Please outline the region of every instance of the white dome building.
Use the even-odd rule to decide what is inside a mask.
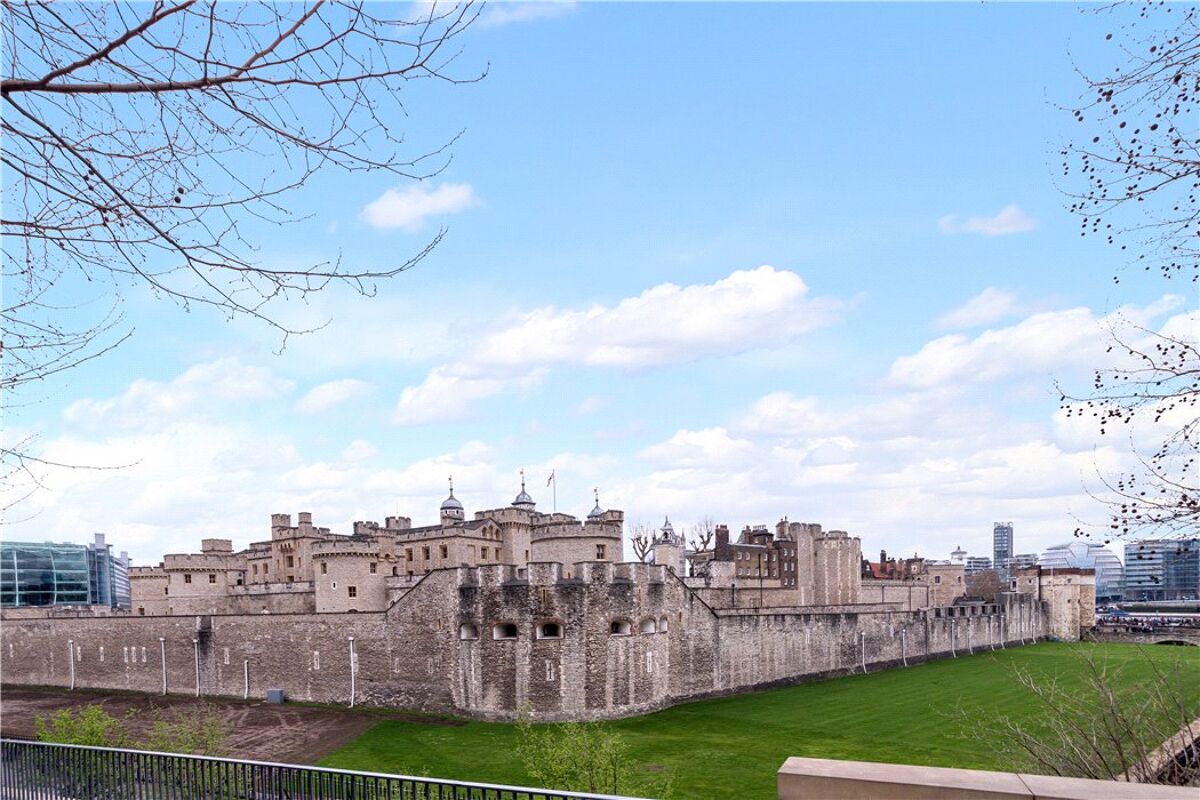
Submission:
[[[1070,542],[1049,547],[1038,558],[1038,566],[1046,568],[1069,568],[1094,569],[1096,574],[1096,599],[1119,599],[1122,592],[1124,568],[1119,558],[1110,550],[1102,545],[1076,540]]]

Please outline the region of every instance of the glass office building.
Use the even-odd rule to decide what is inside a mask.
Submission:
[[[1095,571],[1096,591],[1096,600],[1118,600],[1122,595],[1124,570],[1121,561],[1112,551],[1100,544],[1075,540],[1070,542],[1050,547],[1042,553],[1038,560],[1038,565],[1048,569],[1063,568],[1091,569]]]
[[[1008,562],[1013,556],[1013,524],[1009,522],[995,522],[993,529],[993,555],[992,564],[998,570],[1006,573]]]
[[[1180,539],[1140,540],[1125,545],[1125,575],[1124,600],[1195,600],[1200,598],[1200,538]]]
[[[94,544],[8,542],[0,540],[0,607],[68,605],[104,605],[117,608],[129,608],[130,602],[127,556],[114,557],[102,534],[97,534]]]

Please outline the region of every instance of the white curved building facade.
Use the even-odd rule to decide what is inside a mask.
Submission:
[[[1070,542],[1049,547],[1038,558],[1038,566],[1049,568],[1070,568],[1093,569],[1096,574],[1096,599],[1118,599],[1122,593],[1124,569],[1121,561],[1112,551],[1102,545],[1075,540]]]

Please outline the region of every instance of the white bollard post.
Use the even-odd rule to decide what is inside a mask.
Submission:
[[[902,660],[903,666],[907,667],[906,650],[906,638],[907,628],[902,628],[901,632],[902,648]]]
[[[198,639],[193,639],[195,668],[195,696],[200,697],[200,670],[198,648]]]
[[[248,699],[249,689],[248,666],[248,659],[244,659],[243,663],[244,681],[244,688],[243,699]]]
[[[74,690],[76,681],[75,672],[75,650],[73,640],[68,640],[68,655],[70,678],[70,684],[69,689]]]
[[[353,708],[355,704],[356,684],[356,677],[357,667],[356,654],[353,636],[348,637],[350,654],[350,702],[349,706]]]
[[[162,679],[162,693],[165,697],[168,688],[167,681],[167,673],[165,661],[165,638],[160,636],[160,655]]]

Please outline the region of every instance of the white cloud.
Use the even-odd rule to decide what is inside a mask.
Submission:
[[[575,412],[580,415],[589,415],[607,408],[610,404],[610,399],[597,396],[589,396],[580,402]]]
[[[643,449],[638,455],[645,460],[677,466],[689,466],[712,465],[732,469],[754,452],[754,446],[749,440],[732,438],[724,427],[715,427],[697,431],[680,430],[669,440]]]
[[[544,375],[544,371],[536,371],[514,379],[476,376],[448,367],[438,367],[431,372],[421,384],[404,388],[393,416],[393,422],[400,425],[419,425],[461,421],[469,418],[470,407],[475,401],[496,395],[510,387],[526,390],[538,384]]]
[[[378,454],[378,448],[368,441],[361,439],[355,439],[342,451],[341,458],[345,461],[353,463],[369,460]]]
[[[296,407],[301,413],[312,414],[330,410],[357,396],[361,396],[371,390],[371,384],[357,379],[343,379],[323,383],[313,388],[297,401]]]
[[[720,427],[680,431],[641,452],[656,468],[622,486],[619,495],[640,514],[661,510],[683,525],[707,512],[737,530],[744,524],[772,524],[783,516],[848,531],[862,538],[864,552],[919,546],[922,554],[944,558],[958,543],[977,553],[987,553],[992,521],[1014,519],[1021,551],[1036,551],[1068,537],[1078,521],[1072,512],[1085,516],[1097,506],[1084,487],[1130,460],[1119,447],[1096,447],[1096,440],[1061,441],[1048,413],[1030,423],[1000,424],[986,403],[963,396],[939,395],[920,403],[909,396],[838,402],[775,393],[762,398],[734,423],[735,433]],[[897,410],[899,421],[887,420],[887,409]]]
[[[1010,204],[1002,209],[996,214],[990,217],[982,216],[969,217],[964,220],[958,214],[952,214],[941,217],[938,222],[939,230],[945,234],[975,233],[990,237],[1007,235],[1032,231],[1037,227],[1037,221],[1028,215],[1017,204]]]
[[[502,0],[504,1],[489,3],[479,21],[481,27],[499,27],[508,24],[535,21],[559,17],[574,11],[578,5],[574,0]]]
[[[418,184],[402,189],[389,189],[363,209],[360,217],[375,228],[400,228],[410,232],[420,230],[429,217],[458,213],[478,204],[478,200],[470,184],[445,183],[435,187]]]
[[[194,366],[167,383],[142,379],[134,380],[122,395],[105,399],[84,398],[71,403],[63,412],[64,418],[71,423],[101,427],[145,427],[160,424],[199,409],[208,409],[223,403],[263,400],[290,393],[294,386],[293,382],[274,376],[270,371],[242,363],[239,359],[230,357]]]
[[[781,346],[814,329],[834,323],[845,304],[833,298],[810,298],[808,288],[798,274],[766,265],[752,270],[740,270],[713,283],[682,286],[666,282],[610,306],[597,305],[586,309],[540,308],[520,315],[514,324],[484,337],[472,352],[454,363],[434,368],[422,384],[404,389],[395,419],[399,424],[416,424],[465,418],[472,402],[498,394],[508,386],[534,384],[548,367],[563,365],[644,369]]]
[[[1102,317],[1085,307],[1034,314],[1009,327],[986,331],[973,338],[958,333],[939,338],[926,344],[915,354],[897,358],[890,369],[889,381],[897,386],[930,387],[956,382],[973,383],[992,381],[1020,374],[1040,374],[1048,377],[1056,371],[1074,368],[1093,368],[1111,361],[1105,352],[1110,343],[1109,329],[1145,324],[1183,302],[1179,296],[1168,295],[1145,307],[1126,306]]]
[[[1016,295],[1009,291],[989,287],[960,306],[939,317],[937,323],[940,328],[955,329],[970,328],[989,324],[1013,315],[1019,312]]]
[[[473,359],[480,364],[511,366],[574,364],[636,368],[673,364],[782,344],[800,334],[833,323],[844,304],[828,298],[808,299],[809,289],[798,274],[766,265],[752,270],[740,270],[714,283],[682,286],[666,282],[611,306],[597,305],[587,309],[573,310],[545,307],[526,313],[517,324],[487,337],[477,349]]]

